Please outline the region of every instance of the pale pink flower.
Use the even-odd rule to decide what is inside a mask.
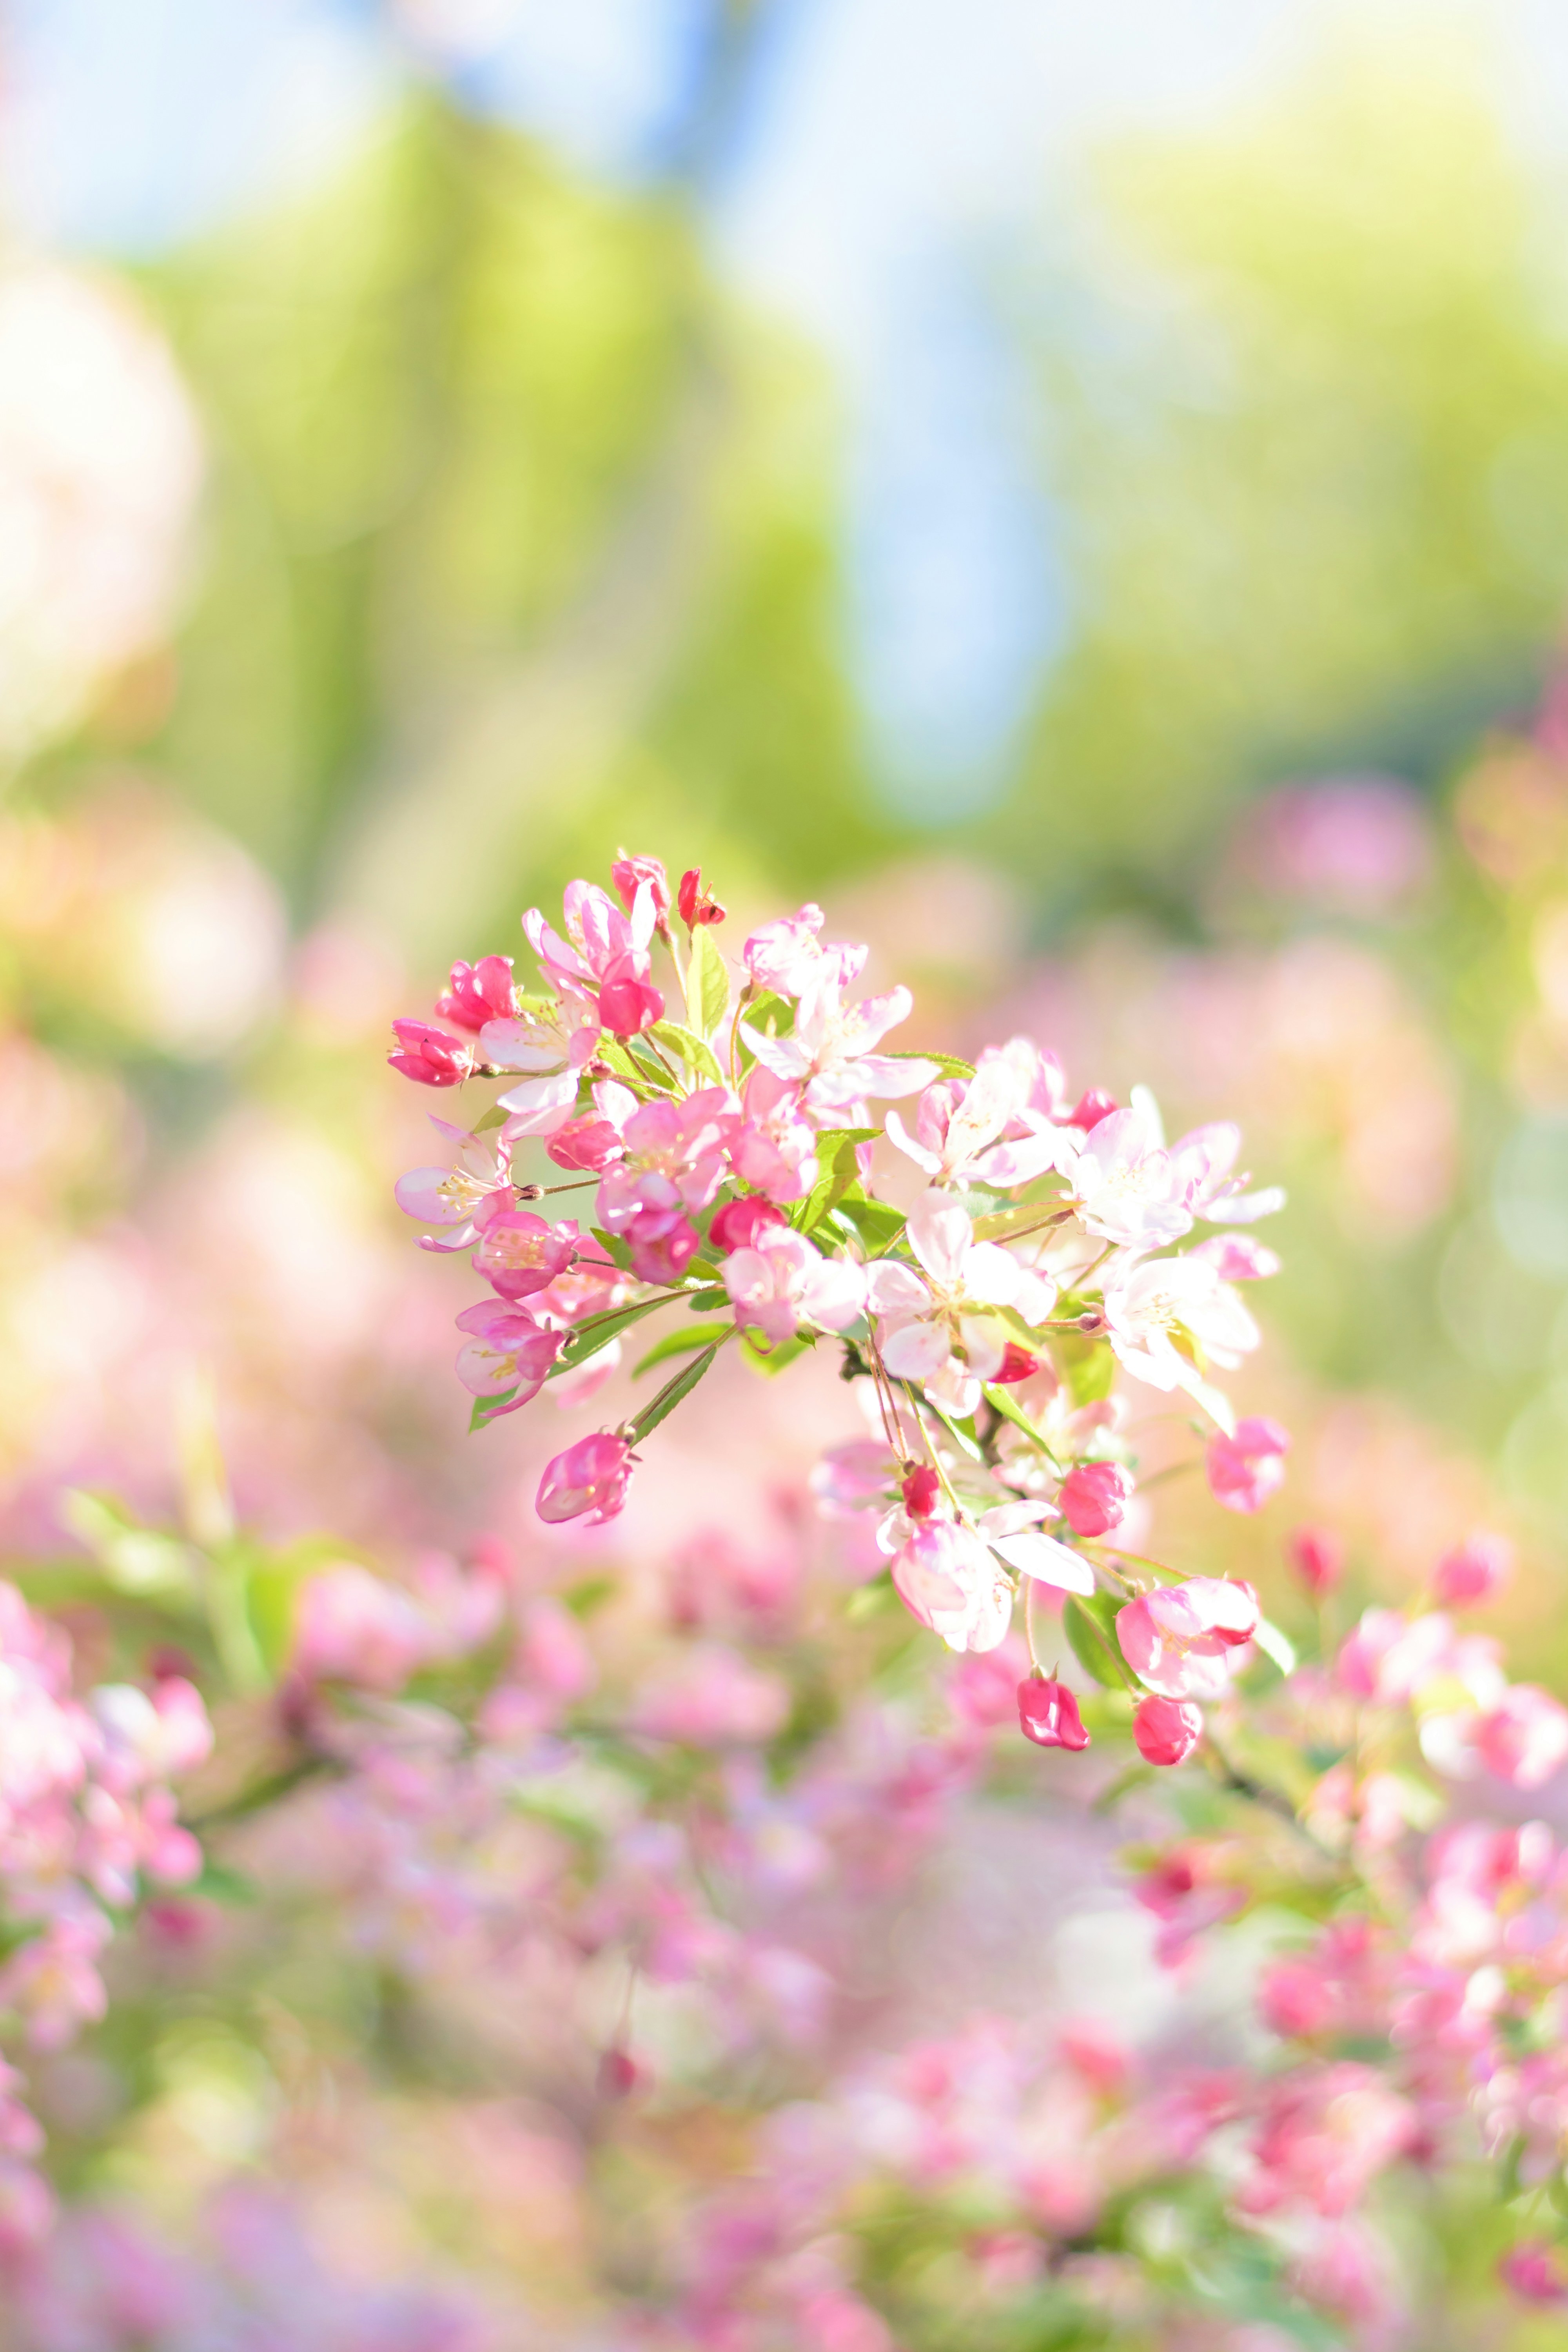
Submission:
[[[163,1780],[194,1769],[206,1759],[214,1744],[212,1727],[200,1693],[183,1676],[165,1676],[157,1683],[151,1696],[132,1685],[100,1685],[91,1694],[88,1704],[104,1741],[99,1773],[114,1786],[126,1790],[149,1780]]]
[[[542,1328],[531,1313],[505,1299],[483,1300],[457,1317],[458,1328],[468,1335],[455,1362],[458,1380],[474,1396],[494,1398],[515,1387],[517,1395],[493,1417],[518,1410],[540,1391],[563,1344],[563,1334]]]
[[[1008,1340],[1007,1328],[985,1309],[1000,1306],[1016,1307],[1029,1318],[1050,1311],[1055,1291],[997,1244],[974,1243],[972,1218],[952,1197],[932,1188],[920,1195],[909,1213],[905,1233],[920,1269],[890,1257],[876,1261],[868,1270],[868,1295],[871,1310],[879,1316],[878,1343],[889,1371],[900,1379],[929,1381],[942,1370],[956,1348],[963,1348],[969,1373],[977,1381],[990,1380],[1002,1366]]]
[[[1237,1423],[1234,1436],[1219,1431],[1210,1438],[1206,1450],[1206,1469],[1210,1491],[1224,1507],[1239,1513],[1251,1514],[1260,1510],[1283,1483],[1286,1457],[1290,1443],[1289,1433],[1278,1423],[1265,1416],[1250,1416]]]
[[[1278,1186],[1248,1195],[1242,1189],[1249,1179],[1231,1174],[1241,1144],[1240,1129],[1229,1121],[1215,1122],[1189,1132],[1170,1148],[1170,1160],[1192,1214],[1209,1223],[1243,1225],[1277,1212],[1285,1205],[1286,1193]]]
[[[792,1338],[803,1323],[835,1331],[848,1329],[865,1309],[867,1277],[863,1269],[845,1257],[825,1257],[808,1238],[784,1225],[761,1226],[752,1246],[736,1250],[722,1262],[721,1276],[742,1326],[758,1328],[775,1346]]]
[[[939,1080],[923,1090],[917,1107],[914,1134],[910,1135],[897,1111],[888,1113],[884,1126],[890,1140],[937,1184],[991,1181],[989,1150],[1025,1106],[1027,1074],[1010,1060],[998,1059],[980,1065],[972,1079]],[[1010,1166],[999,1181],[1007,1187],[1027,1180]],[[1048,1143],[1038,1165],[1029,1167],[1028,1175],[1037,1175],[1052,1163]]]
[[[528,910],[523,919],[523,929],[558,994],[594,999],[601,1025],[620,1037],[634,1034],[663,1017],[664,998],[651,982],[647,950],[659,917],[653,880],[640,881],[629,915],[622,913],[602,889],[579,880],[568,885],[564,897],[565,939],[552,929],[538,908]]]
[[[1202,1737],[1204,1721],[1201,1709],[1191,1702],[1158,1695],[1143,1696],[1134,1713],[1132,1727],[1134,1741],[1142,1760],[1160,1768],[1178,1766],[1193,1752]]]
[[[1161,1145],[1157,1114],[1146,1100],[1101,1119],[1086,1138],[1068,1173],[1069,1201],[1085,1230],[1104,1241],[1140,1252],[1159,1248],[1181,1237],[1192,1226],[1193,1215],[1187,1201],[1192,1181]]]
[[[589,1525],[601,1524],[622,1510],[631,1474],[631,1450],[625,1440],[613,1433],[600,1432],[583,1439],[550,1462],[542,1478],[536,1501],[537,1515],[549,1523],[560,1523],[586,1515]]]
[[[891,1578],[902,1601],[921,1623],[936,1632],[952,1649],[983,1651],[995,1648],[1005,1636],[1011,1617],[1012,1593],[1009,1581],[978,1533],[960,1522],[933,1518],[916,1525],[890,1564]]]
[[[514,1204],[510,1143],[502,1139],[493,1142],[433,1116],[431,1124],[458,1149],[455,1165],[449,1169],[431,1167],[413,1171],[397,1180],[394,1195],[405,1214],[448,1229],[441,1238],[430,1234],[420,1237],[420,1247],[446,1254],[471,1246],[489,1219]]]
[[[1206,1238],[1187,1254],[1189,1257],[1210,1264],[1224,1281],[1232,1282],[1268,1278],[1279,1273],[1281,1262],[1275,1252],[1247,1234],[1226,1233]]]
[[[1257,1598],[1247,1586],[1228,1579],[1194,1578],[1178,1586],[1159,1587],[1119,1611],[1116,1621],[1118,1641],[1128,1664],[1142,1681],[1161,1696],[1176,1699],[1213,1699],[1222,1695],[1229,1682],[1237,1651],[1251,1640],[1260,1620]]]
[[[919,1091],[938,1075],[937,1066],[926,1060],[878,1055],[874,1049],[884,1035],[909,1017],[913,1003],[908,988],[898,987],[882,996],[846,1006],[838,971],[827,961],[801,995],[793,1033],[773,1038],[743,1023],[741,1030],[759,1063],[789,1084],[802,1087],[805,1109],[829,1124],[841,1124],[844,1116],[870,1097],[897,1097]]]
[[[749,978],[756,987],[790,999],[802,995],[827,968],[846,985],[864,966],[869,950],[863,946],[822,946],[818,938],[826,918],[820,907],[808,903],[796,915],[763,924],[745,940],[742,955]]]
[[[526,1005],[517,1013],[489,1021],[479,1034],[479,1054],[484,1062],[498,1069],[534,1074],[579,1073],[596,1051],[602,1028],[593,998],[569,991],[543,1006]],[[526,1110],[536,1107],[532,1097],[525,1097],[521,1108]]]
[[[1224,1369],[1235,1369],[1260,1341],[1258,1328],[1231,1286],[1222,1280],[1211,1264],[1189,1255],[1172,1258],[1142,1259],[1121,1257],[1107,1267],[1102,1296],[1111,1346],[1122,1366],[1135,1377],[1163,1391],[1183,1387],[1218,1419],[1226,1410],[1198,1369],[1197,1357]]]
[[[1372,2066],[1343,2060],[1321,2068],[1300,2069],[1282,2077],[1269,2089],[1263,2120],[1251,2150],[1254,2171],[1240,2191],[1239,2202],[1248,2212],[1265,2212],[1298,2201],[1325,2216],[1339,2217],[1359,2203],[1371,2179],[1406,2149],[1415,2136],[1415,2117],[1408,2104],[1387,2087]]]
[[[732,1097],[721,1087],[702,1088],[679,1101],[658,1099],[638,1107],[627,1088],[605,1084],[595,1091],[600,1112],[622,1131],[623,1155],[604,1169],[596,1199],[599,1223],[613,1235],[627,1231],[639,1211],[699,1213],[711,1203],[724,1175],[726,1142],[736,1117]]]

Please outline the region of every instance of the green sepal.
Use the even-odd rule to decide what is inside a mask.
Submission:
[[[517,1383],[510,1388],[495,1395],[476,1397],[471,1407],[468,1433],[473,1434],[489,1426],[493,1420],[498,1417],[517,1395]]]
[[[632,1376],[635,1380],[659,1362],[678,1355],[692,1352],[717,1342],[727,1336],[731,1327],[727,1322],[696,1324],[666,1335],[634,1367]]]

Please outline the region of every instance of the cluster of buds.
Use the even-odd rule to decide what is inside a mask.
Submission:
[[[561,932],[531,909],[521,926],[541,967],[538,989],[520,988],[506,957],[457,964],[436,1009],[448,1027],[398,1022],[393,1066],[433,1087],[504,1077],[497,1100],[467,1128],[436,1120],[455,1158],[402,1179],[398,1202],[430,1226],[425,1247],[469,1253],[489,1294],[458,1317],[475,1427],[524,1406],[551,1383],[563,1402],[589,1397],[619,1364],[621,1334],[651,1314],[705,1318],[669,1329],[650,1352],[680,1365],[640,1412],[574,1444],[546,1467],[537,1498],[543,1519],[603,1521],[622,1509],[641,1443],[693,1391],[731,1341],[773,1370],[829,1339],[874,1402],[872,1438],[834,1450],[816,1482],[830,1512],[877,1508],[888,1577],[905,1607],[956,1651],[994,1650],[1021,1601],[1034,1659],[1033,1589],[1066,1595],[1067,1633],[1091,1675],[1135,1695],[1134,1738],[1149,1762],[1177,1763],[1202,1736],[1201,1700],[1216,1696],[1260,1633],[1257,1597],[1237,1582],[1175,1575],[1118,1547],[1136,1483],[1114,1387],[1119,1374],[1187,1401],[1207,1426],[1210,1489],[1226,1508],[1256,1511],[1279,1484],[1289,1437],[1274,1422],[1237,1419],[1214,1373],[1237,1368],[1260,1337],[1239,1286],[1276,1271],[1278,1259],[1245,1230],[1283,1201],[1237,1174],[1239,1130],[1216,1122],[1166,1143],[1157,1106],[1143,1087],[1123,1105],[1098,1087],[1073,1097],[1056,1055],[1019,1035],[967,1058],[887,1046],[913,1007],[906,987],[857,998],[867,947],[824,941],[817,906],[759,927],[731,961],[714,938],[725,913],[692,869],[673,890],[658,860],[622,856],[611,870],[616,896],[581,880],[567,888]],[[1039,1743],[1078,1748],[1089,1742],[1073,1694],[1037,1664],[1018,1696],[1023,1729]],[[531,1140],[562,1173],[560,1183],[519,1182],[513,1156]],[[545,1213],[546,1196],[576,1191],[593,1199],[578,1217]],[[887,1198],[876,1181],[878,1144],[901,1176]]]

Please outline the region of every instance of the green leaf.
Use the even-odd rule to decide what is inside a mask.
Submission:
[[[763,990],[758,992],[746,1002],[743,1017],[748,1024],[763,1035],[782,1035],[789,1034],[794,1024],[794,1008],[788,1002],[771,992]]]
[[[1105,1622],[1107,1596],[1097,1594],[1089,1600],[1069,1594],[1063,1604],[1063,1625],[1075,1655],[1090,1677],[1108,1689],[1120,1690],[1129,1687],[1131,1679],[1122,1664],[1112,1627]]]
[[[683,1061],[693,1079],[705,1078],[712,1085],[723,1085],[724,1077],[719,1063],[710,1047],[689,1029],[673,1021],[661,1021],[652,1025],[648,1033],[661,1047]]]
[[[879,1056],[895,1060],[921,1061],[933,1063],[947,1076],[972,1077],[975,1075],[974,1066],[959,1056],[933,1050],[901,1049]]]
[[[718,1344],[713,1344],[673,1378],[636,1417],[630,1425],[631,1441],[634,1446],[641,1443],[695,1388],[711,1367],[718,1351]]]
[[[184,1541],[142,1527],[113,1497],[85,1490],[68,1490],[62,1500],[59,1516],[98,1561],[107,1581],[121,1592],[136,1597],[191,1603],[196,1594],[197,1556]]]
[[[593,1356],[628,1326],[659,1307],[675,1303],[665,1296],[598,1315],[578,1327],[556,1360],[548,1377],[552,1378]]]
[[[802,1234],[811,1234],[858,1182],[858,1165],[856,1156],[857,1145],[881,1131],[853,1129],[824,1131],[818,1138],[819,1176],[810,1193],[790,1208],[791,1223]]]
[[[815,1335],[798,1334],[767,1349],[760,1346],[754,1331],[747,1330],[742,1336],[742,1353],[754,1369],[773,1377],[816,1345]]]
[[[670,1075],[658,1066],[637,1057],[626,1042],[601,1034],[595,1057],[606,1064],[616,1075],[646,1090],[650,1089],[668,1095],[673,1090]]]
[[[1296,1671],[1297,1655],[1293,1645],[1284,1632],[1266,1618],[1261,1618],[1252,1638],[1256,1645],[1279,1669],[1281,1675],[1288,1677]]]
[[[1021,1232],[1042,1231],[1053,1223],[1065,1221],[1068,1213],[1059,1206],[1059,1195],[1052,1195],[1042,1201],[1020,1202],[977,1216],[973,1223],[975,1240],[994,1240],[1016,1237]]]
[[[973,1461],[979,1463],[984,1459],[977,1439],[972,1435],[965,1434],[956,1423],[925,1391],[915,1390],[910,1382],[900,1382],[918,1408],[921,1407],[934,1415],[961,1451]]]
[[[692,1028],[703,1038],[710,1038],[723,1024],[730,1002],[730,979],[728,970],[710,926],[702,925],[693,931],[686,982],[688,1014]]]
[[[983,1391],[985,1400],[1000,1416],[1018,1428],[1034,1442],[1053,1464],[1057,1461],[1052,1448],[1043,1434],[1003,1387],[987,1383]]]
[[[728,1293],[722,1286],[712,1286],[684,1294],[689,1309],[705,1311],[730,1305]]]
[[[1115,1375],[1115,1357],[1108,1340],[1071,1333],[1061,1336],[1056,1353],[1057,1369],[1063,1376],[1075,1409],[1110,1396]]]
[[[857,1198],[850,1192],[837,1204],[835,1214],[852,1227],[870,1255],[883,1255],[902,1232],[906,1222],[904,1213],[887,1202],[868,1198]]]
[[[476,1397],[471,1406],[468,1433],[473,1434],[485,1428],[502,1412],[517,1393],[517,1383],[510,1388],[492,1395]]]
[[[247,1906],[260,1901],[260,1891],[256,1882],[248,1875],[205,1855],[201,1874],[186,1890],[189,1894],[209,1899],[227,1906]]]
[[[695,1324],[666,1335],[636,1364],[631,1377],[637,1378],[658,1363],[678,1355],[695,1351],[727,1337],[731,1326],[724,1322]]]
[[[471,1132],[477,1135],[489,1132],[504,1125],[509,1115],[498,1107],[494,1106],[476,1121]]]

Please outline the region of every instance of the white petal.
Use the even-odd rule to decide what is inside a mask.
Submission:
[[[932,1189],[921,1193],[909,1212],[906,1229],[910,1246],[936,1286],[944,1291],[955,1288],[971,1250],[973,1225],[966,1212],[950,1194]]]
[[[1086,1596],[1095,1591],[1093,1569],[1083,1556],[1037,1529],[994,1539],[992,1547],[1016,1570],[1060,1591]]]

